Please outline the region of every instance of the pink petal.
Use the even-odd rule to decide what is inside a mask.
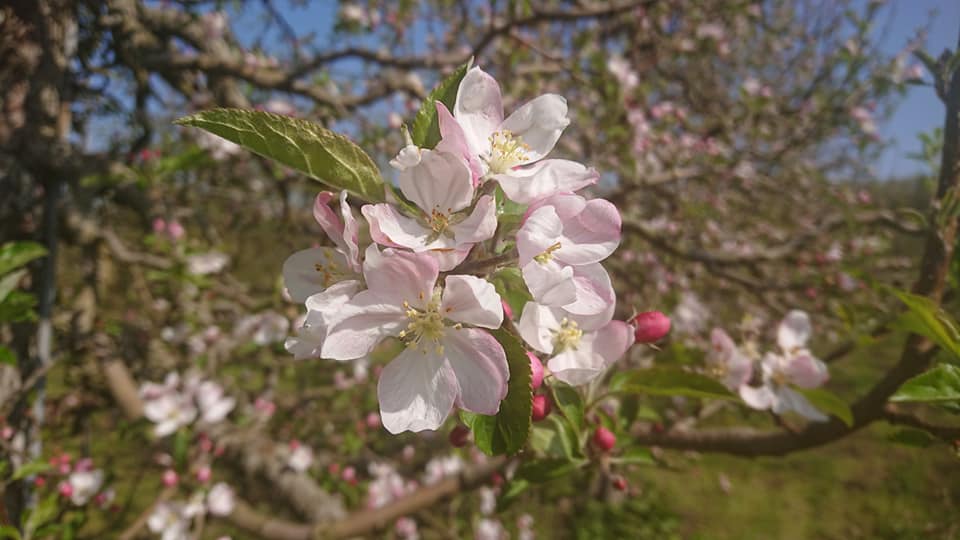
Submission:
[[[785,352],[789,352],[795,349],[804,347],[812,332],[812,327],[810,319],[806,312],[798,310],[793,310],[786,315],[778,327],[777,336],[777,340],[779,345]]]
[[[440,427],[451,410],[458,392],[458,388],[454,372],[444,358],[431,348],[420,350],[408,348],[403,351],[386,366],[381,374],[378,384],[378,394],[382,424],[391,433],[395,434],[407,431],[435,430]]]
[[[744,403],[753,409],[762,410],[770,409],[777,399],[773,393],[769,386],[754,387],[745,385],[739,388],[739,394]]]
[[[609,275],[600,263],[594,263],[581,266],[573,266],[573,281],[575,292],[575,301],[562,307],[567,311],[576,315],[596,315],[609,312],[611,318],[616,302],[616,296]]]
[[[448,329],[443,341],[444,353],[455,373],[460,391],[457,401],[458,406],[466,410],[481,414],[493,415],[497,413],[502,399],[506,397],[509,372],[504,350],[498,341],[486,331],[470,328]]]
[[[500,128],[520,137],[529,148],[527,164],[541,159],[551,151],[565,128],[569,125],[570,121],[567,117],[568,107],[565,99],[561,96],[554,94],[544,94],[528,102],[512,113],[502,124]]]
[[[620,359],[634,342],[634,334],[631,326],[622,321],[611,321],[605,326],[595,332],[585,333],[581,341],[581,349],[588,349],[604,358],[606,368]]]
[[[558,260],[573,265],[580,265],[598,262],[606,258],[614,252],[619,244],[621,235],[621,218],[619,212],[613,204],[603,199],[593,199],[588,202],[580,213],[568,219],[563,218],[563,236],[561,248],[555,254]]]
[[[514,168],[509,172],[492,176],[503,189],[508,198],[518,203],[529,204],[543,198],[562,193],[575,191],[596,183],[599,179],[599,173],[595,170],[573,161],[557,159],[541,160],[528,166]]]
[[[446,277],[442,296],[441,311],[444,317],[453,321],[493,329],[499,328],[502,324],[503,314],[500,297],[492,284],[485,280],[474,276],[464,275],[451,275]]]
[[[415,253],[387,248],[382,253],[372,244],[366,251],[364,267],[364,276],[368,289],[376,293],[377,297],[396,306],[402,306],[403,302],[407,302],[416,307],[424,307],[431,297],[439,274],[437,261],[427,253]]]
[[[340,195],[340,209],[343,220],[343,226],[342,247],[352,270],[355,272],[360,272],[359,225],[354,216],[347,200],[347,191],[343,190]]]
[[[422,150],[420,164],[400,171],[398,183],[402,193],[428,215],[436,211],[448,216],[467,207],[472,200],[474,189],[471,173],[464,159],[452,153]]]
[[[320,351],[321,357],[336,360],[351,360],[364,357],[372,351],[380,341],[389,336],[395,336],[407,326],[408,322],[403,305],[392,298],[386,301],[374,291],[366,290],[358,293],[349,301],[342,306],[339,318],[329,329]]]
[[[385,203],[362,206],[361,212],[369,223],[371,237],[376,243],[390,247],[401,247],[419,251],[427,249],[425,242],[432,232],[417,221],[399,213],[395,206]]]
[[[444,272],[452,270],[461,264],[468,256],[473,246],[471,243],[454,249],[438,249],[427,251],[438,263],[440,271]]]
[[[503,117],[503,109],[500,88],[496,80],[478,67],[474,67],[468,71],[460,83],[453,112],[456,119],[462,127],[464,134],[473,154],[478,155],[485,154],[489,148],[489,142],[488,138],[501,124]]]
[[[807,350],[802,349],[787,359],[786,364],[782,367],[784,372],[791,383],[802,388],[816,388],[824,384],[829,378],[829,374],[827,366],[823,362],[816,358]]]
[[[574,280],[574,271],[572,267],[559,265],[556,261],[548,261],[542,264],[533,259],[523,266],[522,271],[524,281],[535,301],[547,306],[553,306],[558,307],[575,302],[577,298],[577,289]]]
[[[463,221],[450,227],[458,247],[483,241],[493,237],[497,227],[496,206],[494,198],[489,195],[484,195],[477,202],[472,213]]]
[[[331,240],[338,246],[342,245],[343,239],[344,225],[329,206],[329,202],[333,199],[333,192],[322,192],[317,195],[313,208],[313,212],[315,219],[320,225]]]
[[[562,240],[563,224],[553,207],[546,206],[536,210],[527,217],[517,234],[517,245],[520,265],[523,266]]]
[[[463,129],[443,103],[437,100],[436,105],[441,140],[436,147],[436,151],[447,152],[460,156],[467,162],[471,173],[474,187],[478,186],[480,178],[483,174],[483,166],[476,154],[472,152]]]

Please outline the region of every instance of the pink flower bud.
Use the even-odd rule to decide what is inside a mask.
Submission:
[[[93,462],[91,458],[84,458],[77,461],[75,465],[75,470],[77,471],[84,472],[93,470]]]
[[[464,425],[458,425],[453,428],[449,434],[449,441],[452,446],[460,448],[466,445],[470,435],[470,431]]]
[[[36,476],[33,482],[35,487],[40,488],[41,488],[45,486],[47,482],[46,478],[42,476]]]
[[[651,311],[638,314],[629,321],[635,328],[635,338],[637,343],[653,343],[661,339],[669,333],[671,326],[670,318],[661,312],[657,311]]]
[[[543,395],[534,395],[532,402],[532,421],[537,422],[542,420],[550,413],[551,407],[549,399]]]
[[[592,439],[593,445],[603,452],[608,452],[616,445],[616,437],[612,432],[603,426],[600,426],[595,429]]]
[[[501,299],[502,308],[503,308],[504,317],[507,319],[513,319],[513,312],[511,307],[506,301]]]
[[[68,463],[61,463],[58,468],[59,473],[63,475],[67,475],[68,473],[69,475],[72,470],[72,466]]]
[[[365,422],[367,427],[371,429],[375,429],[381,426],[381,418],[379,414],[380,413],[372,412],[366,416]]]
[[[178,482],[179,478],[176,472],[172,469],[167,469],[162,476],[162,482],[165,487],[171,487],[175,486]]]
[[[9,426],[4,426],[0,431],[0,435],[3,439],[8,440],[12,438],[14,434],[14,429]]]
[[[166,223],[164,219],[158,217],[153,220],[152,225],[152,229],[154,233],[158,234],[163,233],[166,229]]]
[[[339,475],[341,468],[339,464],[337,463],[330,463],[327,468],[328,473],[332,476],[336,476]]]
[[[530,352],[526,352],[530,361],[531,371],[531,385],[534,390],[538,389],[542,384],[544,376],[544,368],[542,363],[536,355]]]
[[[203,465],[198,469],[196,473],[196,477],[199,482],[204,483],[208,482],[211,478],[212,474],[211,468],[207,465]]]
[[[61,496],[68,498],[72,496],[74,491],[73,487],[70,483],[66,482],[61,482],[58,486],[58,491]]]
[[[625,479],[621,476],[616,476],[612,481],[613,487],[619,491],[623,492],[627,490],[628,485]]]
[[[357,479],[356,470],[353,466],[348,466],[343,469],[341,477],[345,481],[352,484],[356,483]]]
[[[179,222],[174,220],[169,223],[167,227],[167,233],[173,241],[180,240],[185,234],[185,229]]]

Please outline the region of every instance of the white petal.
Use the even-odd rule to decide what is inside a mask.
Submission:
[[[320,352],[323,358],[338,360],[350,360],[360,358],[370,353],[383,338],[397,335],[408,323],[402,304],[391,301],[387,302],[374,291],[367,290],[360,292],[343,306],[342,318],[329,328]]]
[[[347,259],[351,269],[355,272],[360,273],[359,225],[353,214],[350,206],[347,200],[348,192],[345,190],[340,193],[340,209],[344,224],[343,233],[343,244],[341,247]]]
[[[473,246],[469,244],[455,249],[436,249],[426,252],[432,256],[439,266],[439,270],[444,272],[452,270],[461,264],[468,256]]]
[[[568,264],[582,265],[601,261],[613,253],[619,244],[621,233],[621,218],[619,212],[613,204],[603,199],[592,199],[587,202],[581,212],[569,218],[557,213],[563,223],[563,237],[560,248],[555,254],[557,259]]]
[[[784,351],[789,352],[795,349],[804,347],[812,332],[812,327],[810,319],[806,312],[798,310],[793,310],[786,315],[778,327],[777,336],[777,340],[779,345]]]
[[[485,195],[478,200],[471,214],[463,221],[450,227],[458,246],[480,242],[491,238],[495,233],[497,224],[495,199],[491,196]]]
[[[333,248],[322,247],[306,249],[296,252],[285,260],[282,271],[285,286],[294,302],[303,302],[312,295],[321,292],[335,283],[349,277],[353,274],[345,257]]]
[[[492,176],[500,185],[509,199],[522,204],[528,204],[540,199],[561,193],[577,191],[587,186],[595,184],[599,179],[599,173],[594,169],[573,161],[557,159],[541,160],[531,165],[512,169],[508,172]]]
[[[540,263],[535,260],[531,260],[522,267],[522,274],[529,291],[536,302],[548,306],[562,306],[576,301],[577,297],[576,285],[573,280],[574,268],[567,266],[562,266],[552,260],[545,263]]]
[[[436,211],[448,216],[467,207],[472,200],[474,189],[472,176],[466,162],[459,156],[452,153],[422,150],[420,164],[401,171],[398,182],[402,193],[428,215]]]
[[[344,225],[329,206],[329,202],[333,199],[333,192],[321,192],[316,196],[313,208],[313,212],[315,219],[331,240],[338,246],[342,245],[343,237]]]
[[[376,292],[384,300],[399,306],[405,301],[417,307],[423,307],[430,299],[439,274],[437,261],[427,253],[414,253],[386,248],[382,253],[372,244],[366,251],[363,273],[368,289]]]
[[[567,115],[568,109],[566,101],[563,97],[555,94],[546,94],[538,97],[525,104],[515,111],[502,123],[500,127],[520,137],[528,147],[529,162],[540,160],[551,151],[565,128],[571,123]]]
[[[361,212],[369,223],[371,238],[379,244],[390,247],[401,247],[419,251],[427,249],[426,240],[432,234],[432,230],[428,229],[415,220],[399,213],[394,205],[383,203],[382,204],[366,205],[362,207]]]
[[[567,311],[576,315],[591,315],[608,314],[611,318],[616,304],[616,296],[609,275],[600,263],[595,263],[574,267],[572,280],[575,290],[575,301],[562,307]]]
[[[440,100],[435,102],[437,113],[439,130],[442,138],[435,148],[439,152],[449,152],[461,157],[468,163],[473,179],[474,186],[476,186],[484,172],[484,167],[477,154],[472,151],[462,127],[447,108]]]
[[[454,373],[444,357],[437,355],[432,346],[422,350],[406,349],[385,367],[378,383],[378,394],[382,424],[391,433],[395,434],[407,431],[435,430],[440,427],[451,410],[458,392],[457,384]]]
[[[632,327],[623,321],[612,321],[595,332],[585,333],[581,341],[581,349],[588,349],[602,357],[608,367],[620,359],[634,342],[634,333]]]
[[[560,329],[560,322],[563,317],[563,312],[558,309],[542,305],[535,302],[527,302],[524,306],[518,325],[519,333],[526,343],[541,353],[552,354],[554,346],[553,341],[553,331]]]
[[[739,388],[739,393],[742,400],[750,407],[754,409],[761,410],[769,409],[773,406],[777,399],[770,387],[766,385],[759,387],[744,385]]]
[[[390,160],[389,164],[396,169],[402,171],[410,167],[414,167],[420,163],[421,159],[421,155],[420,148],[412,144],[406,146],[400,150],[394,159]]]
[[[563,224],[552,206],[543,206],[529,214],[517,234],[517,245],[520,265],[525,265],[539,255],[543,254],[550,248],[562,240]]]
[[[500,297],[492,284],[485,280],[474,276],[464,275],[451,275],[446,277],[442,298],[441,311],[444,317],[453,321],[488,328],[495,329],[501,327],[503,316],[503,310]]]
[[[830,420],[827,416],[813,406],[803,395],[788,387],[784,387],[777,388],[776,393],[778,400],[774,403],[773,410],[776,414],[781,414],[785,412],[792,411],[810,420],[820,422],[824,422]]]
[[[503,117],[503,109],[500,88],[496,80],[478,67],[474,67],[468,71],[460,83],[453,112],[456,119],[462,127],[467,141],[471,148],[473,154],[480,155],[485,154],[489,148],[489,137],[501,124]]]
[[[486,331],[470,328],[448,329],[443,341],[444,353],[455,374],[460,391],[457,402],[462,409],[481,414],[492,415],[498,413],[500,402],[506,397],[509,372],[504,350],[498,341]]]
[[[567,350],[555,356],[549,360],[547,366],[555,377],[568,384],[575,386],[590,382],[604,371],[607,366],[605,359],[600,355],[591,351],[583,350]]]

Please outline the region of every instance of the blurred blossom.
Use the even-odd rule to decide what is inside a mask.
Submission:
[[[298,441],[291,441],[289,448],[290,450],[287,465],[295,471],[302,473],[309,469],[313,463],[314,457],[312,449],[304,445]]]
[[[394,527],[397,535],[404,540],[418,540],[419,536],[417,524],[412,518],[406,517],[402,517],[397,520]]]
[[[475,540],[506,540],[508,535],[504,527],[498,520],[486,518],[481,518],[477,523],[474,529],[474,536]]]
[[[165,501],[158,504],[151,514],[147,521],[147,526],[150,531],[161,536],[161,540],[190,540],[190,525],[192,517],[187,514],[185,506],[182,503]]]
[[[492,515],[496,508],[496,493],[494,489],[486,486],[479,488],[478,493],[480,497],[480,504],[479,509],[481,514],[486,515]]]
[[[395,112],[390,112],[387,117],[388,122],[388,126],[392,129],[400,129],[403,123],[403,119],[400,115]]]
[[[233,335],[240,339],[248,339],[261,346],[265,346],[271,343],[283,341],[287,337],[290,326],[289,320],[279,313],[272,311],[267,311],[259,314],[249,315],[239,320],[234,329]]]
[[[191,255],[187,257],[187,269],[190,274],[197,275],[206,275],[218,273],[224,269],[230,261],[230,257],[226,254],[215,252]]]
[[[531,514],[526,513],[521,515],[517,518],[518,540],[534,540],[535,536],[533,529],[534,519]]]
[[[448,476],[459,474],[463,469],[464,464],[461,458],[457,454],[444,457],[434,457],[426,464],[424,476],[424,484],[428,485],[436,483]]]
[[[232,411],[236,403],[235,399],[224,394],[223,387],[212,381],[205,381],[198,386],[195,396],[201,412],[201,420],[206,423],[213,424],[220,422]]]
[[[228,25],[228,17],[226,13],[222,11],[215,11],[204,14],[202,17],[204,31],[208,40],[216,40],[221,39]]]
[[[101,487],[103,483],[103,472],[100,470],[86,470],[73,472],[69,477],[67,481],[71,488],[71,492],[69,496],[72,503],[77,506],[85,505],[96,493]]]
[[[203,149],[207,151],[214,160],[219,161],[223,161],[242,152],[242,147],[232,142],[206,131],[197,131],[193,133],[197,140],[197,144]]]
[[[696,36],[700,39],[712,39],[718,41],[725,39],[725,30],[720,24],[714,23],[703,23],[698,26],[696,30]]]
[[[674,330],[678,332],[693,335],[698,334],[704,330],[709,319],[709,312],[705,304],[703,304],[695,293],[687,291],[682,294],[680,302],[674,310],[671,319]]]
[[[630,90],[636,87],[639,83],[639,77],[637,73],[633,71],[628,61],[621,56],[617,55],[612,55],[607,62],[607,68],[611,73],[624,88],[626,90]]]
[[[185,230],[183,226],[177,220],[171,220],[167,225],[167,233],[170,238],[175,241],[182,239],[185,235]]]
[[[405,480],[391,464],[374,462],[368,466],[368,472],[373,477],[367,488],[367,508],[372,509],[381,507],[415,490],[416,483]]]
[[[265,111],[279,115],[292,116],[296,116],[296,108],[290,103],[284,100],[278,99],[270,99],[262,106]]]
[[[206,504],[208,510],[212,515],[219,516],[226,516],[233,512],[235,505],[235,496],[231,487],[225,483],[219,482],[213,486],[207,495]]]

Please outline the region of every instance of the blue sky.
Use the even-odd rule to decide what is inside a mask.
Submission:
[[[873,169],[879,178],[902,176],[923,171],[923,166],[905,156],[921,148],[916,135],[942,125],[945,110],[930,86],[911,86],[905,99],[892,117],[880,127],[883,139],[892,141]],[[887,31],[881,38],[881,46],[888,52],[895,53],[909,42],[919,28],[928,28],[926,50],[936,57],[945,49],[955,49],[960,31],[960,0],[895,0],[891,5],[894,17],[888,26],[881,25],[878,31]],[[928,73],[925,80],[931,79]]]
[[[878,178],[905,176],[923,171],[923,166],[906,156],[919,150],[918,134],[929,131],[943,123],[943,107],[929,86],[910,86],[907,95],[895,113],[880,126],[883,139],[891,143],[872,168]],[[882,49],[891,54],[898,52],[915,37],[918,29],[927,28],[927,50],[935,57],[946,48],[955,49],[960,31],[960,0],[889,0],[890,18],[882,17],[876,30]],[[313,0],[300,7],[290,8],[285,1],[276,3],[300,36],[313,32],[318,45],[333,48],[337,47],[331,29],[337,15],[338,1]],[[260,29],[261,21],[232,12],[233,19],[252,33]],[[343,70],[356,70],[359,63],[345,62],[337,66]],[[414,28],[410,36],[424,35]],[[365,43],[369,46],[376,43]]]

